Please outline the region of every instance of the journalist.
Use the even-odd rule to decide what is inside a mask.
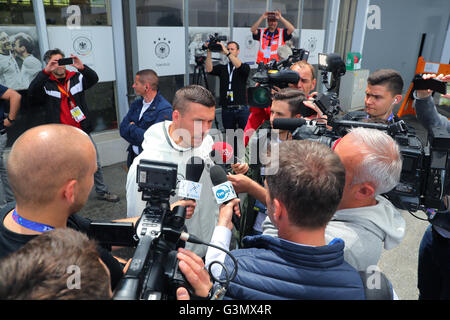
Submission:
[[[144,139],[144,133],[153,124],[166,120],[172,120],[172,106],[161,94],[158,87],[159,83],[159,79],[155,71],[150,69],[145,69],[138,72],[135,77],[135,81],[133,85],[135,92],[140,98],[136,99],[131,105],[128,112],[123,119],[120,125],[120,134],[129,144],[128,148],[127,167],[129,168],[135,157],[142,152],[142,143]]]
[[[222,122],[224,129],[235,129],[239,128],[243,130],[246,126],[249,115],[249,108],[247,104],[246,90],[247,84],[247,80],[250,70],[249,65],[241,61],[238,56],[240,52],[239,45],[236,41],[230,41],[225,45],[220,42],[216,43],[222,47],[222,53],[227,57],[229,61],[226,65],[220,64],[213,66],[211,52],[208,48],[205,64],[206,70],[209,74],[220,77],[220,97],[219,102],[221,106]],[[204,46],[208,47],[209,43],[207,41]]]
[[[378,264],[383,248],[389,250],[399,245],[405,234],[405,222],[400,212],[386,199],[380,195],[387,192],[397,185],[402,168],[402,162],[398,146],[390,136],[380,130],[361,128],[356,128],[342,138],[335,146],[335,151],[340,158],[346,170],[346,182],[342,198],[337,210],[326,227],[325,235],[328,242],[337,237],[343,239],[345,243],[344,254],[345,260],[358,270],[366,271],[368,267]],[[242,175],[228,177],[237,192],[248,192],[257,199],[264,203],[264,190],[253,181]],[[278,236],[277,230],[267,217],[262,226],[264,235]]]
[[[146,202],[142,200],[142,192],[138,191],[138,186],[136,182],[137,165],[141,159],[170,162],[178,165],[178,174],[182,180],[186,173],[186,164],[191,157],[196,156],[206,159],[211,151],[214,143],[213,138],[208,134],[215,117],[215,100],[210,91],[200,85],[191,85],[180,89],[176,92],[173,102],[173,120],[158,123],[150,127],[144,134],[143,152],[136,157],[128,172],[126,185],[127,207],[127,217],[133,217],[140,216],[146,206]],[[192,218],[186,221],[187,230],[204,241],[208,242],[212,234],[218,214],[218,207],[211,191],[212,183],[208,173],[205,169],[199,181],[202,185],[200,196],[201,200],[197,202]],[[207,249],[202,245],[186,244],[186,248],[190,249],[203,258]],[[176,196],[170,198],[171,203],[177,200]]]
[[[319,143],[305,140],[285,142],[279,145],[278,171],[272,175],[267,175],[265,181],[267,212],[269,218],[279,231],[279,237],[259,235],[244,238],[245,249],[232,250],[233,256],[237,259],[238,267],[237,275],[230,283],[225,297],[232,299],[351,299],[365,299],[364,288],[358,272],[344,260],[344,242],[337,238],[327,244],[325,237],[325,228],[339,204],[345,185],[345,170],[338,156],[327,147]],[[239,212],[236,207],[240,201],[236,199],[220,208],[219,220],[211,243],[227,248],[231,235],[231,215]],[[214,248],[209,248],[206,258],[207,265],[214,261],[223,261],[229,275],[234,265],[233,261]],[[212,265],[212,272],[223,280],[226,274],[220,266]]]
[[[391,69],[380,69],[369,75],[365,92],[365,106],[363,110],[350,112],[344,115],[343,120],[364,121],[367,119],[372,119],[381,120],[387,123],[392,123],[401,120],[393,112],[394,106],[402,101],[403,80],[399,72]]]
[[[438,225],[433,219],[433,223],[428,226],[422,238],[419,249],[418,270],[418,278],[419,300],[450,300],[450,266],[449,262],[450,256],[450,230]],[[450,134],[450,121],[438,112],[433,99],[431,90],[418,90],[413,93],[416,102],[414,102],[417,118],[420,122],[428,131],[433,127],[445,127]],[[446,225],[450,225],[449,200],[447,195],[446,202],[447,210],[436,214],[435,220],[442,219],[447,221]],[[446,82],[450,82],[450,75],[438,75],[430,74],[422,76],[425,79],[434,78]],[[450,98],[449,93],[443,97]]]
[[[273,130],[273,123],[275,119],[300,118],[307,112],[308,107],[304,105],[306,97],[302,91],[291,88],[284,88],[274,94],[270,111],[270,119],[264,122],[252,136],[245,150],[245,163],[232,164],[232,168],[235,173],[240,173],[245,174],[253,180],[263,186],[263,176],[261,173],[263,166],[260,157],[260,153],[272,142],[280,142],[292,139],[291,133],[287,130]],[[240,242],[244,236],[259,234],[262,232],[262,223],[266,217],[266,206],[250,194],[242,197],[241,210],[242,214],[239,238]],[[235,176],[229,176],[230,181],[235,182]]]
[[[316,77],[314,69],[312,65],[305,61],[298,61],[290,66],[290,70],[297,72],[299,76],[299,80],[297,84],[289,84],[289,87],[300,90],[310,99],[312,95],[315,95],[313,91],[316,85]],[[259,108],[251,107],[250,110],[251,112],[249,116],[247,124],[244,130],[244,145],[247,146],[252,133],[249,132],[256,131],[263,122],[270,119],[271,108],[270,106],[266,108]],[[309,107],[319,111],[318,108],[310,104]]]

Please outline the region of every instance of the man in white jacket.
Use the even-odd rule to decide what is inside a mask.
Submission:
[[[214,141],[208,133],[215,118],[215,100],[212,94],[206,89],[196,84],[179,89],[176,93],[173,102],[173,121],[163,121],[152,126],[144,133],[144,140],[142,144],[143,152],[136,157],[129,169],[126,186],[127,206],[127,217],[141,216],[146,204],[142,199],[142,192],[138,192],[138,187],[136,181],[136,169],[141,159],[174,163],[178,165],[178,180],[184,180],[186,171],[186,164],[191,157],[196,156],[206,159],[211,151]],[[196,204],[193,216],[185,222],[188,232],[209,243],[218,218],[218,208],[212,192],[212,184],[208,171],[204,170],[199,182],[202,186],[200,199]],[[186,249],[193,251],[202,258],[206,253],[206,246],[186,243]],[[175,202],[178,197],[171,197],[170,202]]]
[[[344,257],[346,261],[358,270],[365,271],[369,268],[377,265],[383,249],[391,249],[399,245],[405,234],[405,221],[400,212],[386,199],[380,195],[389,191],[398,184],[402,167],[402,161],[398,146],[390,136],[380,130],[361,128],[355,128],[335,144],[335,151],[341,159],[346,170],[346,183],[340,204],[332,219],[328,224],[325,231],[326,240],[330,241],[334,238],[341,238],[345,241]],[[277,236],[277,231],[267,218],[263,225],[263,234]]]

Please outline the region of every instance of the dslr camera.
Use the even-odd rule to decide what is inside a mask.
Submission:
[[[221,52],[222,50],[222,46],[217,42],[227,41],[227,36],[221,36],[217,33],[214,33],[214,35],[209,35],[209,39],[208,42],[209,42],[208,46],[203,45],[202,48],[202,50],[206,50],[208,49],[212,52]]]

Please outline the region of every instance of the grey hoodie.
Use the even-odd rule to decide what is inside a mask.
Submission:
[[[401,214],[388,200],[381,196],[376,196],[377,205],[351,209],[338,210],[328,224],[325,231],[325,239],[328,244],[333,238],[341,238],[345,241],[344,256],[346,261],[358,270],[362,270],[366,271],[368,267],[377,265],[381,255],[383,247],[388,250],[398,246],[405,234],[405,220]],[[278,236],[278,231],[267,217],[263,224],[263,234],[267,235]]]

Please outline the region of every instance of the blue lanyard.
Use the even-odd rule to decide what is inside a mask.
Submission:
[[[19,216],[15,208],[12,214],[12,216],[13,220],[18,224],[28,229],[39,232],[44,232],[49,231],[54,229],[54,227],[36,222],[31,221],[26,219]]]

